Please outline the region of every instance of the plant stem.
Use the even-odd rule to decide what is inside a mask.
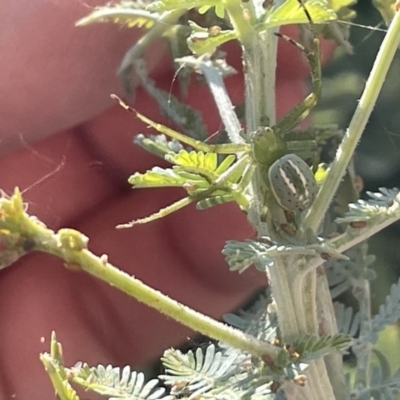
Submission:
[[[172,299],[122,271],[107,262],[103,262],[96,256],[86,249],[78,252],[64,251],[62,258],[68,262],[79,264],[83,270],[115,287],[121,291],[153,308],[195,331],[229,344],[234,347],[239,348],[252,354],[259,356],[266,353],[273,361],[278,356],[279,349],[266,342],[262,342],[238,330],[232,328],[192,309]],[[59,251],[54,251],[54,247],[52,246],[44,251],[60,256]]]
[[[274,266],[268,269],[272,292],[278,311],[279,328],[284,342],[289,343],[297,338],[302,334],[311,334],[318,335],[318,324],[316,318],[316,302],[315,291],[316,275],[315,270],[308,272],[302,272],[301,268],[307,264],[307,259],[300,256],[294,257],[275,257]],[[246,68],[245,78],[246,120],[247,132],[249,136],[266,120],[269,126],[275,126],[275,80],[277,45],[277,40],[273,30],[269,30],[253,40],[254,44],[250,46],[243,45],[244,61]],[[284,389],[288,399],[299,398],[300,393],[310,400],[318,400],[322,398],[331,400],[335,398],[324,361],[320,360],[310,363],[307,373],[308,378],[307,387],[301,390],[293,384]],[[261,222],[264,202],[262,189],[263,185],[261,173],[255,172],[252,187],[254,199],[248,218],[255,226],[260,237],[272,233],[267,231],[267,224]]]
[[[277,28],[268,31],[260,35],[256,32],[246,20],[243,14],[243,8],[240,1],[236,0],[225,0],[227,10],[234,26],[238,38],[243,49],[243,61],[245,68],[245,99],[246,121],[247,132],[250,136],[260,125],[262,120],[268,119],[270,127],[275,124],[275,82],[277,39],[273,33]]]
[[[61,400],[71,400],[71,393],[74,393],[73,389],[69,385],[67,379],[61,379],[59,374],[57,370],[57,366],[54,365],[53,358],[49,354],[45,353],[39,356],[42,363],[50,379],[54,389],[57,395],[57,398]]]
[[[257,36],[253,28],[244,15],[244,11],[241,0],[222,0],[221,2],[223,3],[228,13],[236,34],[241,44],[245,49],[251,53],[254,51],[254,40]]]
[[[205,77],[218,109],[219,113],[228,135],[230,142],[235,143],[243,143],[244,139],[240,136],[241,126],[239,121],[234,111],[234,107],[230,99],[220,72],[212,65],[213,64],[209,61],[201,61],[197,64]]]
[[[260,341],[255,338],[240,331],[230,327],[181,304],[108,263],[106,256],[98,257],[86,249],[87,239],[83,234],[72,229],[61,229],[56,233],[48,228],[25,212],[20,192],[17,188],[14,194],[10,199],[0,198],[0,229],[11,234],[17,233],[26,239],[32,240],[35,244],[35,250],[55,255],[65,261],[67,267],[79,268],[140,301],[179,322],[195,331],[229,344],[234,347],[244,350],[256,356],[268,356],[272,362],[277,359],[280,349],[265,341]]]
[[[350,226],[348,226],[345,232],[339,236],[328,241],[328,245],[334,247],[338,252],[342,253],[362,242],[366,240],[383,229],[399,220],[400,218],[400,195],[397,195],[393,205],[387,209],[385,213],[378,214],[375,218],[371,216],[370,220],[367,222],[365,227],[357,229]]]
[[[369,374],[371,354],[373,346],[368,337],[372,330],[371,311],[371,304],[370,285],[368,280],[360,278],[357,286],[354,287],[353,292],[357,291],[355,295],[359,302],[361,319],[360,326],[360,335],[356,342],[352,347],[357,359],[357,363],[356,376],[354,384],[354,388],[364,388],[368,387],[369,381]]]
[[[328,281],[325,272],[324,267],[321,265],[317,270],[316,276],[317,278],[316,288],[317,310],[317,314],[320,325],[318,328],[320,336],[326,336],[333,335],[338,333],[336,318],[330,293]],[[337,353],[332,353],[327,355],[324,359],[329,379],[333,389],[336,400],[348,400],[349,396],[349,390],[346,383],[343,371],[343,359],[341,354]]]

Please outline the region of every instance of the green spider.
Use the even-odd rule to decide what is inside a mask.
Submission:
[[[197,202],[197,208],[202,209],[227,202],[234,201],[246,212],[249,208],[248,189],[254,173],[258,173],[263,183],[261,190],[265,195],[265,209],[280,209],[282,215],[277,224],[290,235],[294,235],[297,227],[292,225],[294,218],[310,207],[317,193],[318,189],[313,173],[305,161],[316,154],[315,140],[296,140],[296,126],[305,119],[317,103],[321,93],[320,41],[315,34],[309,50],[286,36],[277,34],[295,45],[304,53],[310,68],[312,89],[311,93],[305,98],[272,127],[262,126],[255,132],[250,133],[246,143],[209,144],[194,139],[150,120],[127,105],[115,95],[111,96],[126,109],[131,111],[144,122],[167,136],[193,148],[196,151],[181,150],[177,153],[171,151],[165,154],[165,159],[175,165],[170,169],[154,168],[144,174],[136,173],[129,178],[129,182],[136,188],[147,187],[180,186],[187,190],[188,196],[148,217],[118,226],[129,227],[135,224],[146,223],[167,215],[193,202]],[[309,20],[312,33],[314,32],[311,19],[307,11],[303,6]],[[228,155],[218,164],[218,154]]]

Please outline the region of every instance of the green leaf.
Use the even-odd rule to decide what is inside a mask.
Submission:
[[[344,257],[333,249],[325,244],[317,244],[305,246],[283,245],[276,245],[271,242],[269,238],[261,238],[266,242],[249,240],[243,241],[227,241],[225,246],[222,252],[231,270],[237,270],[241,273],[250,266],[254,264],[257,269],[265,273],[265,267],[272,267],[274,262],[274,258],[286,255],[296,255],[300,254],[315,257],[323,253],[328,254],[332,257]],[[232,195],[236,194],[233,190]]]
[[[395,218],[399,218],[400,214],[400,194],[399,189],[395,188],[396,189],[379,188],[379,193],[366,192],[371,199],[367,201],[363,200],[359,200],[355,203],[349,204],[349,211],[344,216],[335,220],[338,223],[349,223],[352,228],[362,230],[364,226],[356,227],[353,223],[366,222],[365,227],[368,227],[369,224],[392,219]]]
[[[178,152],[183,149],[183,147],[180,142],[175,139],[168,140],[166,136],[162,134],[156,135],[152,135],[146,136],[142,134],[139,134],[134,137],[134,143],[138,145],[143,148],[149,152],[158,156],[164,159],[166,154],[172,152]]]
[[[57,341],[55,332],[53,331],[51,335],[50,346],[50,354],[46,353],[40,354],[40,359],[44,366],[54,388],[60,400],[80,400],[77,394],[70,384],[68,376],[73,376],[73,374],[67,374],[67,371],[63,364],[61,343]]]
[[[298,0],[286,0],[282,5],[275,10],[271,12],[271,9],[266,10],[265,14],[253,27],[256,31],[261,32],[274,27],[291,24],[308,24],[309,20],[303,8],[299,4]],[[198,55],[204,54],[213,50],[224,43],[237,38],[236,33],[231,30],[221,31],[216,34],[211,34],[205,29],[198,26],[194,23],[190,22],[193,32],[189,41],[189,49]],[[323,24],[327,22],[336,20],[337,16],[334,10],[328,6],[327,2],[322,0],[309,0],[304,4],[314,24]],[[207,8],[211,7],[208,3]]]
[[[360,325],[360,313],[358,312],[354,313],[352,307],[345,307],[343,303],[335,302],[334,305],[336,321],[337,326],[339,333],[347,334],[353,337],[355,337],[359,329]]]
[[[171,393],[182,395],[191,394],[190,398],[204,397],[199,395],[207,394],[204,398],[217,398],[212,396],[213,390],[216,389],[219,393],[224,385],[229,386],[229,378],[233,378],[230,387],[238,374],[238,369],[241,361],[250,357],[234,349],[230,351],[217,351],[215,345],[211,344],[205,350],[198,348],[195,353],[191,351],[185,354],[182,353],[178,350],[172,349],[165,351],[162,360],[166,373],[167,374],[159,376],[168,385],[172,386]],[[237,398],[236,396],[224,398]]]
[[[400,317],[400,278],[397,282],[392,284],[390,289],[390,293],[386,297],[385,303],[380,305],[378,314],[373,317],[372,324],[372,328],[374,332],[378,332],[382,330],[387,326],[396,322]]]
[[[144,10],[138,10],[130,8],[125,8],[120,5],[113,7],[101,7],[97,8],[87,16],[77,21],[75,26],[84,26],[95,23],[111,22],[121,24],[130,28],[135,27],[150,29],[157,21],[158,15],[149,12]]]
[[[224,5],[220,3],[220,4],[215,5],[215,12],[216,16],[222,19],[223,17],[224,19],[225,9]],[[206,5],[208,6],[203,6],[199,8],[198,12],[200,13],[198,14],[205,14],[209,9],[213,7],[214,6]]]
[[[170,153],[165,156],[166,160],[176,165],[173,170],[178,176],[186,176],[186,173],[196,174],[198,175],[196,181],[199,182],[204,181],[205,186],[210,186],[218,177],[218,176],[229,168],[235,160],[235,156],[231,155],[227,156],[223,162],[218,166],[218,155],[214,153],[195,152],[195,151],[188,152],[182,149],[178,154]],[[241,175],[236,178],[239,179]]]
[[[57,398],[61,400],[80,400],[77,394],[68,381],[62,375],[60,366],[57,363],[48,353],[40,354],[40,359],[44,366],[51,380],[54,389],[57,394]]]
[[[389,362],[386,356],[379,350],[373,347],[372,351],[376,357],[378,361],[380,366],[381,376],[382,381],[386,381],[390,379],[391,375],[391,370]]]
[[[243,242],[230,240],[226,242],[225,246],[222,252],[223,253],[231,271],[236,271],[243,272],[253,264],[264,273],[265,271],[265,265],[273,265],[273,258],[268,257],[267,253],[269,246],[259,241],[247,240]]]
[[[153,169],[143,174],[137,172],[129,177],[128,182],[135,188],[175,187],[181,187],[185,184],[186,180],[178,175],[171,169],[165,169],[158,167],[154,167]]]
[[[219,46],[229,41],[237,38],[237,34],[231,30],[224,30],[226,31],[221,31],[217,34],[210,35],[209,33],[193,33],[190,37],[188,44],[191,51],[197,55],[202,55],[206,53],[214,50]]]
[[[306,335],[298,340],[296,342],[294,346],[296,353],[298,353],[302,362],[306,362],[310,360],[318,359],[332,352],[343,351],[349,347],[352,343],[352,339],[350,336],[342,334],[337,334],[335,335],[325,336],[318,338],[318,337]]]
[[[215,8],[215,12],[216,16],[222,19],[224,18],[225,12],[225,8],[222,3],[218,4]]]
[[[103,395],[108,396],[110,400],[124,399],[129,400],[173,400],[175,396],[165,395],[165,388],[158,387],[159,383],[159,379],[152,379],[146,382],[145,375],[141,372],[132,371],[128,365],[122,368],[107,365],[105,368],[102,364],[95,367],[89,367],[86,363],[81,366],[72,368],[71,372],[75,375],[74,382],[78,384],[87,390]]]
[[[177,187],[181,187],[185,189],[189,195],[183,199],[166,207],[147,217],[129,222],[118,226],[120,228],[126,228],[134,225],[147,223],[166,216],[195,201],[199,203],[199,209],[207,208],[220,203],[219,198],[222,196],[229,196],[224,201],[231,201],[235,200],[242,208],[247,209],[248,205],[248,201],[245,196],[233,187],[237,180],[242,179],[242,174],[236,171],[223,183],[213,186],[215,182],[235,161],[235,155],[230,155],[226,156],[222,163],[218,164],[218,155],[215,153],[208,153],[182,150],[177,153],[171,152],[165,155],[165,159],[170,162],[175,164],[172,168],[164,169],[159,167],[155,167],[151,170],[144,173],[136,173],[130,176],[128,182],[135,188]]]
[[[230,325],[235,327],[255,337],[260,340],[271,342],[274,342],[278,335],[277,318],[276,311],[269,306],[272,304],[272,298],[270,294],[270,289],[267,289],[260,294],[256,300],[245,308],[235,312],[235,314],[230,313],[223,315],[223,320]]]
[[[172,152],[165,155],[166,160],[177,165],[172,168],[164,169],[159,167],[155,167],[151,170],[143,174],[138,172],[129,177],[128,182],[136,188],[163,187],[182,187],[189,184],[194,184],[199,187],[207,188],[217,179],[220,173],[225,171],[234,161],[234,156],[227,156],[224,161],[218,166],[218,156],[214,153],[208,153],[182,150],[177,153]]]
[[[197,152],[193,151],[189,152],[182,150],[177,154],[172,153],[167,155],[166,160],[174,164],[184,167],[195,167],[202,171],[216,171],[218,158],[216,153],[211,153]]]
[[[216,6],[220,6],[220,0],[162,0],[160,1],[155,1],[147,6],[147,10],[154,12],[171,11],[171,10],[184,9],[191,10],[189,9],[196,8],[207,7],[206,11],[211,7]]]
[[[298,0],[286,0],[281,6],[271,13],[266,13],[266,18],[263,22],[263,30],[278,26],[292,24],[308,24],[309,22],[306,14],[303,9],[299,4]],[[337,18],[336,14],[332,9],[328,8],[327,2],[322,0],[310,0],[305,3],[305,6],[310,16],[313,23],[321,24],[338,19]]]

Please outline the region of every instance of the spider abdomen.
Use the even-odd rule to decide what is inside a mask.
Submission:
[[[268,173],[268,177],[271,189],[277,203],[284,209],[293,212],[299,212],[305,210],[311,206],[316,196],[318,189],[313,173],[307,164],[298,156],[294,154],[287,154],[273,163],[269,169]]]

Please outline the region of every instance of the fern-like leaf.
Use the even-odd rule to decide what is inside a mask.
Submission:
[[[257,269],[265,273],[265,266],[272,267],[274,258],[277,257],[281,257],[284,255],[294,255],[299,254],[312,257],[317,257],[321,254],[328,255],[331,257],[335,257],[342,258],[347,260],[347,257],[342,255],[323,243],[305,246],[298,246],[284,245],[286,246],[269,245],[257,241],[247,240],[243,242],[235,241],[227,241],[222,252],[231,270],[236,270],[240,272],[244,271],[250,266],[254,264]]]
[[[181,187],[186,183],[187,179],[177,174],[171,169],[164,169],[159,167],[155,167],[149,171],[148,171],[143,174],[138,172],[134,174],[129,177],[128,182],[135,188],[144,188],[167,187]],[[193,180],[195,177],[193,175]]]
[[[360,200],[357,203],[349,204],[349,212],[347,212],[343,218],[336,219],[336,222],[341,223],[348,223],[350,224],[360,222],[365,222],[365,224],[371,223],[375,223],[379,221],[394,219],[398,219],[400,216],[400,203],[399,190],[395,188],[393,189],[380,188],[378,193],[367,192],[370,198],[368,201]]]
[[[367,388],[353,390],[350,397],[356,399],[393,400],[397,400],[400,392],[400,369],[395,372],[391,377],[389,364],[386,358],[382,353],[378,353],[374,351],[380,365],[374,365],[371,371],[369,384]]]
[[[53,387],[57,394],[60,400],[80,400],[76,392],[71,386],[69,382],[65,377],[61,367],[58,364],[49,354],[45,353],[40,355],[40,359],[50,377]]]
[[[263,30],[278,26],[289,24],[308,24],[309,22],[307,15],[299,4],[298,0],[287,0],[274,11],[267,10],[264,17],[261,18],[262,22],[257,28],[258,31]],[[327,2],[319,0],[310,0],[304,3],[304,4],[311,18],[314,23],[325,23],[329,21],[336,20],[337,16],[335,12],[327,6]]]
[[[226,314],[222,317],[227,323],[257,338],[257,339],[267,341],[273,343],[277,336],[277,327],[278,325],[277,316],[275,312],[269,310],[268,307],[272,301],[268,288],[268,292],[261,294],[257,300],[248,308],[240,311],[234,314]]]
[[[379,363],[381,380],[377,382],[386,381],[390,379],[391,377],[391,370],[389,362],[387,358],[382,352],[377,349],[372,350],[377,359]],[[373,386],[373,384],[370,385]]]
[[[67,369],[64,367],[62,353],[62,345],[57,341],[55,332],[52,331],[50,343],[50,353],[44,353],[40,354],[40,359],[48,374],[54,388],[60,400],[80,400],[77,394],[70,384],[68,377]]]
[[[152,379],[146,382],[144,374],[140,372],[132,371],[129,366],[125,366],[122,370],[118,367],[97,365],[97,367],[90,367],[85,364],[81,366],[75,367],[71,370],[74,376],[73,381],[80,385],[86,389],[102,395],[108,396],[110,400],[172,400],[176,398],[172,395],[165,395],[165,388],[157,387],[159,383],[158,379]]]
[[[217,154],[213,153],[196,152],[194,151],[188,152],[183,150],[176,154],[171,154],[166,157],[167,161],[186,169],[191,170],[197,173],[205,174],[209,174],[211,179],[215,180],[218,176],[229,168],[235,160],[235,156],[231,155],[227,156],[222,163],[218,166],[218,158]]]
[[[363,242],[344,253],[347,257],[347,259],[336,259],[328,261],[325,265],[325,268],[331,290],[331,297],[334,299],[352,287],[355,281],[361,278],[369,280],[375,279],[376,273],[373,269],[368,267],[375,261],[375,256],[368,254],[368,246],[366,242]]]
[[[179,9],[183,9],[188,10],[193,8],[197,8],[201,9],[204,14],[210,7],[220,7],[222,3],[218,0],[161,0],[159,1],[153,1],[146,9],[153,12],[159,12],[175,10]]]
[[[258,19],[252,28],[258,32],[262,32],[275,27],[290,24],[308,24],[309,20],[303,9],[299,5],[298,0],[287,0],[280,6],[274,10],[267,9],[263,16]],[[236,33],[232,30],[227,30],[216,32],[210,32],[203,29],[193,23],[191,26],[193,30],[189,43],[189,47],[196,55],[202,55],[213,50],[224,43],[237,38]],[[319,0],[308,0],[305,4],[311,19],[316,23],[324,23],[338,19],[337,15],[332,9],[328,8],[326,2]],[[211,4],[215,5],[216,2],[206,1],[207,4],[200,9],[205,10],[211,7]],[[165,0],[163,1],[154,3],[163,3],[165,8],[166,3],[173,3],[175,0]],[[159,8],[152,5],[150,9],[159,11]],[[200,3],[198,0],[190,3],[195,4]],[[182,2],[182,7],[185,3],[186,2]],[[221,16],[223,10],[221,9]]]
[[[243,242],[237,241],[227,241],[222,252],[223,253],[231,271],[236,271],[243,272],[252,265],[262,272],[266,272],[264,267],[267,265],[273,266],[273,259],[266,254],[269,247],[265,244],[257,241],[247,240]]]
[[[151,13],[143,9],[134,9],[132,2],[123,2],[114,6],[96,7],[95,10],[85,17],[76,22],[76,26],[83,26],[95,23],[111,22],[124,25],[131,28],[136,27],[149,29],[156,23],[159,16],[158,14]]]
[[[222,2],[218,2],[220,3],[212,6],[208,6],[210,5],[200,7],[198,10],[200,14],[204,14],[210,9],[214,7],[216,16],[222,19],[223,17],[224,19],[225,9],[224,5]]]
[[[321,337],[309,336],[305,336],[296,341],[296,343],[294,347],[296,352],[298,353],[302,362],[307,362],[311,360],[318,359],[332,352],[341,352],[347,349],[351,344],[352,340],[350,336],[342,334],[337,334],[335,335],[325,336]]]
[[[379,307],[379,313],[373,318],[372,323],[372,328],[374,332],[378,332],[384,329],[388,325],[395,323],[400,317],[400,278],[396,284],[392,284],[389,295],[387,295],[385,303]]]
[[[209,345],[206,350],[197,349],[195,353],[190,350],[186,355],[174,350],[169,350],[164,353],[163,361],[167,374],[159,377],[168,385],[172,386],[172,393],[185,398],[193,399],[238,400],[246,399],[253,400],[273,400],[275,396],[271,389],[273,377],[280,381],[288,378],[282,370],[278,374],[270,373],[268,368],[260,374],[260,369],[257,363],[253,364],[251,357],[231,347],[226,347],[221,343],[222,350],[217,352],[214,345]]]
[[[337,324],[338,332],[343,334],[347,334],[352,337],[355,337],[360,327],[360,313],[358,312],[354,314],[352,307],[345,307],[343,303],[336,302],[335,304],[334,302],[336,320]]]
[[[135,188],[164,187],[186,187],[189,193],[202,189],[207,189],[218,177],[222,173],[234,162],[235,158],[233,155],[228,156],[218,165],[218,155],[214,153],[208,153],[182,150],[177,153],[169,153],[165,155],[166,160],[176,165],[171,169],[164,169],[159,167],[155,167],[151,170],[143,174],[139,173],[133,174],[127,181]]]
[[[237,38],[237,34],[231,30],[222,30],[217,33],[212,35],[207,31],[203,30],[201,32],[194,22],[190,22],[190,25],[193,29],[196,25],[196,30],[194,30],[190,36],[188,43],[189,48],[192,52],[198,56],[201,56],[207,53],[214,51],[218,47],[227,42],[233,40]]]
[[[207,153],[182,150],[177,153],[169,152],[165,157],[167,161],[176,164],[173,168],[164,169],[159,167],[155,167],[151,170],[144,173],[134,173],[128,180],[131,185],[135,188],[183,187],[187,191],[188,196],[170,205],[147,217],[118,225],[117,228],[128,228],[138,224],[145,224],[166,216],[193,202],[200,202],[209,201],[209,207],[220,203],[212,201],[221,195],[232,194],[228,199],[237,201],[239,205],[245,208],[247,207],[247,199],[234,186],[237,180],[242,179],[241,168],[229,175],[223,183],[214,186],[215,181],[235,162],[235,156],[231,155],[226,156],[222,162],[218,164],[218,155],[215,153]]]
[[[164,159],[166,154],[172,152],[178,153],[181,150],[183,150],[183,147],[180,142],[175,139],[168,140],[166,136],[161,134],[159,135],[152,135],[146,136],[142,134],[139,134],[134,137],[134,143],[138,145],[143,148],[149,152],[158,156]]]
[[[230,379],[235,377],[240,371],[238,367],[248,356],[237,351],[233,351],[226,353],[216,350],[215,345],[211,344],[206,348],[205,352],[199,347],[194,354],[191,350],[186,354],[181,353],[180,351],[172,349],[165,352],[162,359],[167,374],[159,377],[168,385],[172,387],[171,394],[182,395],[186,395],[190,394],[192,399],[203,394],[212,392],[214,388],[220,387]]]

